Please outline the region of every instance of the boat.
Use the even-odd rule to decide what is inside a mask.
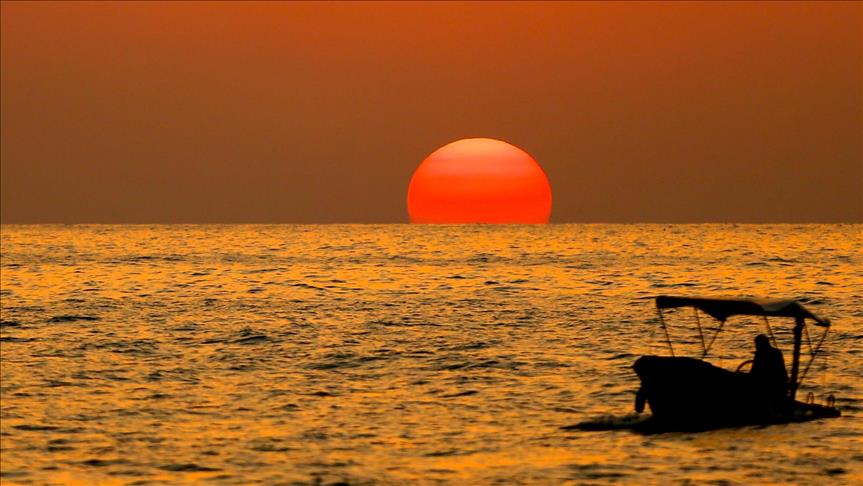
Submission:
[[[641,356],[632,366],[641,383],[636,395],[635,412],[642,413],[646,402],[652,415],[643,420],[631,421],[632,427],[646,431],[696,431],[748,425],[766,425],[797,422],[838,417],[842,414],[835,406],[835,398],[830,394],[823,404],[816,403],[811,392],[805,401],[797,400],[797,392],[813,361],[820,351],[831,325],[830,321],[813,313],[797,301],[770,299],[738,299],[694,297],[658,296],[655,300],[661,326],[669,349],[669,356]],[[752,361],[744,361],[734,372],[707,362],[711,346],[729,319],[734,316],[763,316],[767,330],[775,346],[775,339],[767,317],[780,317],[793,320],[793,343],[790,376],[784,393],[779,397],[768,397],[764,392],[764,383],[742,369]],[[693,308],[702,352],[700,358],[676,356],[665,320],[664,311],[678,308]],[[699,311],[719,322],[712,339],[708,339],[699,317]],[[808,343],[809,359],[801,372],[801,350],[804,334]],[[813,346],[807,326],[813,325],[824,330]]]

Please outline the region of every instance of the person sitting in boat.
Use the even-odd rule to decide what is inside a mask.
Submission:
[[[750,375],[754,380],[758,390],[770,404],[777,405],[785,400],[788,390],[788,377],[783,356],[780,350],[772,346],[766,335],[760,334],[755,339],[755,345],[756,349],[753,360]]]

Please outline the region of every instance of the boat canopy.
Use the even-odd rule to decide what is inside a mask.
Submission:
[[[655,298],[657,309],[684,307],[693,307],[702,311],[720,321],[724,321],[729,317],[735,315],[775,316],[808,319],[813,320],[815,324],[824,327],[830,327],[830,320],[820,317],[811,312],[798,302],[793,300],[759,299],[742,299],[691,297],[659,296]]]

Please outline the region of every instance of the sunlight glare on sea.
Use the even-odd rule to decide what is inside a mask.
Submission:
[[[861,371],[863,367],[863,238],[860,225],[562,225],[516,226],[322,225],[222,226],[2,226],[0,466],[3,484],[98,483],[172,484],[206,480],[207,484],[461,484],[666,483],[670,482],[851,484],[861,480]],[[667,354],[652,299],[660,294],[795,298],[834,322],[823,353],[814,363],[800,394],[833,395],[844,416],[810,423],[645,436],[625,431],[571,432],[560,428],[598,416],[631,414],[638,382],[630,366],[640,354]],[[752,336],[764,330],[761,319],[733,318],[718,339],[710,362],[732,369],[752,355]],[[690,313],[668,313],[676,351],[695,354]],[[788,361],[790,326],[777,319],[770,321]]]

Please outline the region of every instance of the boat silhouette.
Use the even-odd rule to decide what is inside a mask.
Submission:
[[[699,431],[748,425],[766,425],[808,421],[817,419],[838,417],[842,414],[834,405],[835,399],[830,395],[824,404],[814,403],[814,395],[810,393],[805,401],[797,401],[797,391],[813,361],[820,351],[831,325],[829,320],[816,315],[794,300],[746,299],[658,296],[656,306],[669,350],[669,356],[641,356],[632,367],[642,383],[636,395],[636,415],[583,422],[564,429],[601,430],[624,428],[649,433],[672,431]],[[733,372],[705,361],[713,343],[731,316],[764,316],[769,334],[774,337],[767,317],[781,317],[793,319],[793,343],[790,379],[782,385],[778,396],[765,393],[765,382],[742,368],[752,361],[745,361]],[[701,359],[675,356],[663,310],[690,306],[695,312],[702,353]],[[715,334],[708,340],[698,314],[699,310],[720,322]],[[809,347],[809,359],[801,372],[801,350],[804,334]],[[822,335],[813,346],[807,324],[824,329]],[[645,404],[649,406],[651,415],[641,414]]]

